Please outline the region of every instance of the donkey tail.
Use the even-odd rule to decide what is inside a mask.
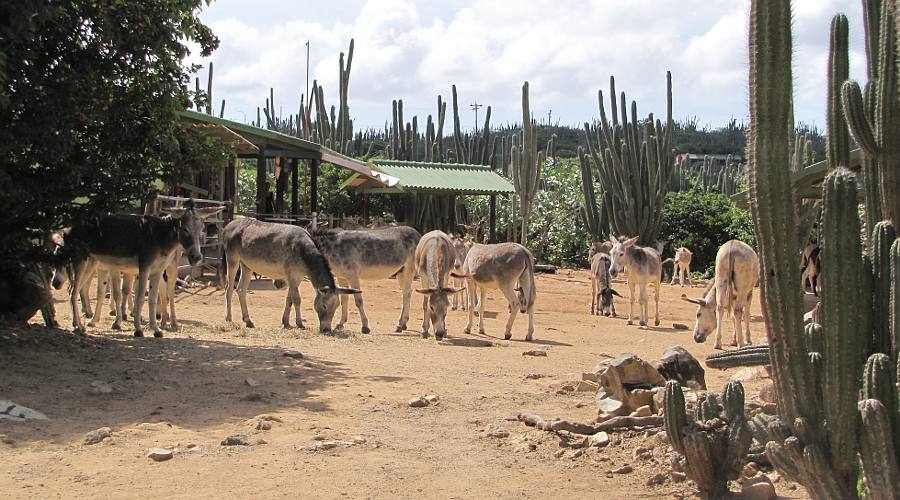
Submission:
[[[522,289],[523,294],[528,302],[528,308],[530,309],[533,305],[536,295],[534,271],[534,258],[529,251],[527,255],[525,266],[519,277],[519,285]]]

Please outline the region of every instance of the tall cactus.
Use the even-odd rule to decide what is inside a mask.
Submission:
[[[785,476],[801,482],[814,498],[857,498],[858,451],[872,498],[894,498],[899,493],[892,421],[896,419],[897,386],[890,382],[890,363],[878,355],[871,357],[865,373],[866,397],[889,399],[892,414],[875,398],[858,403],[858,393],[863,384],[863,362],[870,346],[873,286],[870,263],[863,253],[857,213],[858,193],[854,174],[845,168],[849,152],[842,117],[836,109],[836,91],[843,69],[842,54],[846,49],[846,19],[839,15],[833,19],[829,68],[828,174],[823,188],[824,208],[821,239],[823,267],[829,273],[823,284],[821,315],[823,325],[810,327],[811,336],[805,336],[801,324],[802,302],[796,240],[790,235],[798,220],[792,206],[789,170],[792,117],[790,2],[751,1],[750,44],[751,135],[748,142],[751,188],[751,209],[760,248],[762,297],[780,417],[767,425],[766,452],[771,461]],[[892,238],[884,224],[874,233],[873,242]],[[845,97],[854,97],[843,85],[844,113],[853,122]],[[883,252],[877,266],[885,266]]]
[[[871,162],[863,162],[867,201],[867,212],[872,212],[871,221],[877,221],[883,218],[894,220],[900,216],[900,136],[895,129],[900,117],[900,101],[898,97],[897,61],[898,55],[895,19],[897,15],[895,2],[890,0],[863,0],[865,25],[868,81],[864,94],[856,81],[846,81],[842,88],[842,102],[852,135]],[[881,204],[879,212],[878,200]]]
[[[585,201],[579,209],[579,214],[593,241],[604,241],[609,233],[609,220],[607,216],[606,207],[603,201],[605,193],[601,192],[599,201],[594,189],[593,176],[591,171],[589,159],[585,155],[583,148],[578,147],[578,152],[581,176],[582,178],[582,189]]]
[[[549,142],[546,151],[538,151],[536,145],[536,137],[534,121],[530,112],[529,85],[527,81],[522,86],[522,131],[521,138],[514,136],[511,151],[511,170],[513,184],[519,199],[521,213],[522,227],[520,242],[523,246],[527,244],[528,229],[534,200],[538,190],[542,165],[552,147],[553,137]]]
[[[594,173],[608,194],[610,221],[613,231],[619,234],[639,236],[641,242],[647,244],[655,241],[661,221],[663,205],[675,164],[672,136],[674,125],[672,118],[672,89],[671,72],[666,73],[667,112],[665,124],[654,120],[652,112],[641,124],[637,119],[637,104],[632,100],[630,122],[624,93],[620,95],[621,109],[617,109],[615,83],[614,77],[610,78],[611,123],[607,117],[602,91],[598,92],[600,120],[596,128],[585,122],[584,129]]]
[[[698,403],[696,418],[688,420],[683,393],[680,384],[674,380],[666,383],[664,395],[664,412],[666,431],[674,450],[685,457],[687,475],[696,483],[702,498],[717,499],[725,497],[728,491],[728,480],[737,479],[742,469],[744,457],[749,449],[752,439],[751,429],[744,415],[744,391],[740,382],[732,381],[726,385],[720,397],[714,393],[706,393]]]

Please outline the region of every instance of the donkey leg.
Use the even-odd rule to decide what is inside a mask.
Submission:
[[[659,306],[661,287],[661,283],[656,281],[654,288],[655,292],[654,296],[655,302],[655,321],[654,326],[660,326],[659,310]]]
[[[500,288],[501,291],[508,302],[510,311],[508,320],[506,325],[504,337],[505,340],[509,340],[512,336],[512,328],[520,306],[517,294],[511,284]]]
[[[101,269],[97,273],[96,300],[96,304],[92,313],[88,326],[95,327],[99,323],[102,312],[103,305],[108,287],[109,277],[113,271]]]
[[[690,278],[690,265],[689,263],[686,267],[685,273],[685,277],[689,286],[693,286],[693,284]]]
[[[428,331],[430,323],[429,308],[429,295],[424,293],[423,298],[423,321],[422,325],[421,334],[422,338],[427,338],[429,335]]]
[[[742,308],[743,306],[737,303],[734,307],[732,314],[733,318],[734,336],[735,343],[739,346],[744,346],[742,335],[743,312]]]
[[[158,338],[163,337],[163,333],[158,324],[156,315],[159,296],[159,289],[162,271],[150,275],[149,278],[148,308],[149,324],[154,336]]]
[[[475,306],[475,282],[473,278],[466,278],[466,284],[467,288],[470,292],[467,297],[468,302],[467,321],[466,325],[463,332],[467,334],[471,333],[473,322]]]
[[[527,334],[525,338],[526,341],[533,341],[534,324],[533,320],[534,316],[534,302],[535,301],[531,300],[528,305],[527,311],[528,317],[528,327]]]
[[[479,315],[478,330],[480,334],[485,334],[484,321],[484,310],[486,302],[486,288],[482,287],[480,290],[479,309]]]
[[[253,328],[254,326],[249,314],[246,297],[252,278],[252,274],[250,269],[242,264],[241,278],[240,278],[238,286],[238,296],[242,313],[242,319],[245,323],[246,327]]]
[[[163,308],[167,306],[170,308],[169,321],[169,329],[172,331],[178,331],[178,326],[175,309],[175,296],[176,284],[178,276],[177,261],[174,257],[167,266],[166,273],[168,279],[165,284],[167,299],[166,303],[164,303]]]
[[[633,325],[634,312],[635,292],[635,284],[629,279],[628,285],[630,292],[630,301],[629,316],[627,322],[628,325]]]
[[[647,312],[649,299],[648,296],[648,284],[644,284],[639,287],[639,300],[640,316],[639,325],[643,327],[647,325]]]
[[[292,290],[293,304],[295,312],[295,322],[298,329],[305,329],[302,319],[301,314],[301,298],[299,288],[299,283],[292,286]]]
[[[750,330],[751,308],[753,296],[753,292],[752,290],[747,294],[746,308],[746,312],[743,317],[744,323],[745,340],[747,345],[752,344]]]
[[[132,312],[132,315],[135,327],[134,336],[137,337],[144,337],[141,318],[145,294],[148,284],[148,276],[146,271],[138,273],[135,294],[135,306]]]
[[[78,301],[81,296],[82,289],[86,287],[86,281],[92,278],[97,265],[95,260],[89,258],[81,262],[77,263],[72,266],[73,271],[72,286],[70,293],[70,304],[72,311],[72,316],[74,331],[75,334],[85,335],[85,327],[82,321],[79,308]]]
[[[362,325],[361,328],[361,333],[365,334],[369,334],[371,330],[368,325],[368,320],[363,303],[362,294],[353,294],[354,301],[359,313]],[[355,289],[360,290],[360,281],[357,275],[350,278],[350,286]]]
[[[232,297],[234,289],[234,283],[237,272],[241,263],[233,256],[226,255],[226,278],[225,287],[226,309],[225,322],[232,322]]]
[[[595,276],[591,276],[591,305],[590,314],[595,316],[596,312],[597,292],[597,281]]]
[[[412,286],[414,275],[414,266],[410,265],[406,265],[397,278],[400,284],[402,296],[401,314],[397,325],[395,331],[399,333],[406,329],[410,313],[410,308],[412,293]]]
[[[348,312],[349,308],[349,300],[346,294],[340,294],[341,315],[340,320],[334,328],[335,330],[339,330],[343,329],[344,325],[347,321],[349,316]],[[338,285],[342,287],[349,287],[348,281],[344,279],[338,279]]]
[[[285,301],[282,319],[283,328],[288,329],[292,328],[289,321],[291,308],[293,304],[293,287],[290,283],[287,288],[287,293],[285,297]]]
[[[118,271],[110,271],[109,276],[109,285],[113,302],[113,311],[115,315],[115,319],[111,329],[117,330],[121,330],[122,310],[124,301],[121,288],[122,286],[122,280]],[[125,275],[125,281],[131,279],[130,275]]]

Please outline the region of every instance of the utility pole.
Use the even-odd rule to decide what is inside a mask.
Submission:
[[[552,108],[548,110],[548,126],[551,126],[552,122]]]
[[[482,107],[483,107],[483,105],[477,103],[477,99],[475,99],[473,103],[473,104],[470,105],[470,109],[472,109],[475,113],[475,134],[479,133],[478,132],[478,109]]]
[[[308,101],[310,100],[309,91],[309,71],[310,49],[310,42],[307,40],[305,44],[306,46],[306,91],[305,95],[306,95]]]

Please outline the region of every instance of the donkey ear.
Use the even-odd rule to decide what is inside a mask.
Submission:
[[[361,294],[362,292],[361,290],[353,288],[337,287],[335,287],[334,291],[338,294]]]
[[[467,287],[457,288],[450,287],[446,287],[442,289],[440,290],[446,293],[453,294],[455,294],[464,291]]]
[[[625,240],[623,244],[624,244],[625,247],[630,247],[636,244],[639,238],[639,236],[635,236],[635,237]]]
[[[455,272],[451,272],[450,275],[455,278],[462,279],[473,277],[475,275],[472,273],[460,274]]]
[[[616,296],[620,297],[624,297],[621,294],[614,289],[610,289],[611,293]]]
[[[703,298],[690,298],[685,295],[687,294],[682,294],[680,298],[685,301],[696,304],[701,306],[705,306],[708,302]]]
[[[609,236],[609,241],[614,247],[618,242],[618,241],[611,233]]]
[[[428,295],[433,293],[437,290],[434,288],[426,288],[422,289],[415,289],[416,292],[421,294]]]

